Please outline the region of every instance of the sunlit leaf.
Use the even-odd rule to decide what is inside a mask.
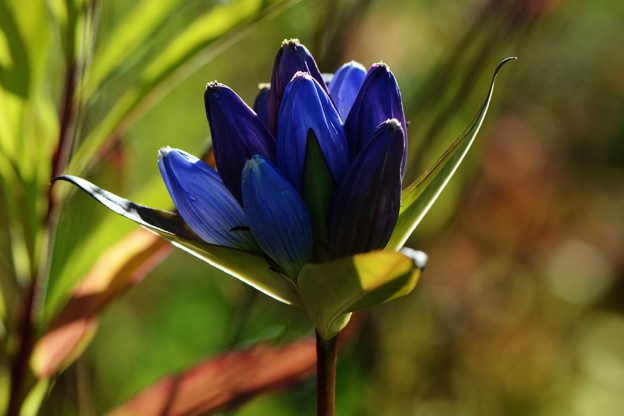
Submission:
[[[88,134],[74,156],[67,171],[74,173],[82,173],[87,166],[94,161],[98,151],[114,133],[118,134],[125,130],[131,121],[156,102],[157,94],[164,94],[219,50],[219,46],[236,31],[259,16],[271,5],[282,5],[286,1],[236,0],[219,3],[204,15],[200,16],[166,46],[156,56],[141,72],[132,88],[128,89],[111,108],[107,114]]]
[[[403,246],[411,234],[438,197],[459,166],[472,144],[482,124],[492,97],[496,76],[504,64],[516,58],[512,57],[502,61],[496,68],[485,100],[479,112],[470,124],[455,141],[451,144],[440,158],[415,181],[403,190],[399,217],[392,236],[387,246],[388,249],[396,250]]]
[[[37,343],[33,355],[33,368],[38,377],[46,377],[63,368],[82,352],[96,329],[98,316],[102,309],[141,280],[169,251],[170,245],[164,240],[155,235],[144,230],[137,230],[104,252],[73,293],[71,297],[49,327],[47,331]]]
[[[113,28],[113,32],[102,39],[103,44],[99,48],[93,58],[89,71],[89,75],[82,93],[89,98],[95,92],[102,82],[108,78],[111,74],[119,70],[121,66],[126,65],[129,59],[135,57],[139,49],[144,46],[149,39],[171,15],[175,8],[179,6],[180,0],[162,0],[155,2],[151,0],[143,0],[135,5],[130,13],[123,16],[123,20]]]
[[[300,303],[295,288],[280,274],[272,270],[265,258],[248,252],[231,248],[208,244],[202,241],[191,231],[177,214],[170,212],[158,210],[139,205],[108,192],[83,179],[68,175],[57,178],[74,184],[108,208],[117,213],[143,226],[169,241],[173,244],[248,284],[266,294],[284,303],[296,305]]]
[[[358,310],[385,302],[407,294],[414,288],[428,258],[424,253],[408,249],[402,252],[375,251],[337,259],[326,263],[308,264],[302,268],[298,277],[298,285],[304,306],[311,320],[324,338],[329,339],[336,335],[348,322],[350,313]]]
[[[168,376],[142,392],[121,406],[109,413],[110,416],[143,415],[143,416],[205,414],[226,410],[241,404],[253,397],[264,392],[286,387],[309,376],[316,365],[315,344],[313,340],[303,340],[285,347],[273,348],[266,346],[257,346],[247,350],[237,351],[205,361],[178,375]]]

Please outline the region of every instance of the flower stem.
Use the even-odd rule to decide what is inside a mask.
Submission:
[[[326,341],[317,331],[316,333],[317,367],[317,416],[335,416],[335,398],[336,376],[337,344],[338,335]]]

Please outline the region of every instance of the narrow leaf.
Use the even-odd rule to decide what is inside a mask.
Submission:
[[[102,38],[103,44],[94,55],[83,94],[90,96],[94,93],[103,81],[126,65],[141,52],[141,48],[145,46],[153,35],[172,15],[179,6],[180,0],[163,0],[156,2],[149,0],[143,0],[135,5],[130,12],[124,15],[122,21],[114,27],[113,32]]]
[[[72,294],[70,298],[55,318],[47,331],[36,344],[33,355],[33,369],[40,378],[49,376],[67,365],[83,351],[96,328],[98,315],[105,307],[137,283],[170,251],[170,247],[165,240],[145,230],[138,229],[104,252]]]
[[[136,204],[104,190],[85,180],[74,176],[65,175],[55,179],[60,180],[65,180],[77,186],[106,207],[119,214],[141,225],[169,241],[173,244],[248,284],[260,291],[278,300],[288,304],[299,304],[298,296],[293,286],[280,274],[272,270],[264,257],[241,250],[209,244],[202,241],[186,226],[180,216],[174,213],[155,209]]]
[[[347,323],[351,312],[382,303],[407,294],[414,288],[428,258],[424,253],[404,248],[405,252],[375,251],[342,258],[324,263],[308,264],[303,267],[298,277],[298,284],[304,307],[319,332],[326,340],[336,335]]]
[[[257,346],[247,350],[237,351],[205,361],[179,375],[168,376],[142,392],[121,406],[109,413],[110,416],[126,416],[140,414],[144,416],[206,414],[230,409],[261,393],[289,386],[306,378],[312,373],[316,362],[314,341],[310,340],[302,340],[285,347],[275,348],[264,346]]]
[[[459,166],[474,141],[486,115],[493,93],[496,76],[504,64],[518,58],[510,57],[500,62],[494,72],[486,98],[479,112],[472,121],[434,164],[428,169],[415,181],[403,190],[399,217],[391,238],[386,247],[387,249],[396,250],[403,246],[411,234],[438,197]]]
[[[123,132],[139,115],[158,101],[154,96],[161,96],[187,77],[189,72],[193,71],[221,50],[222,45],[236,33],[240,33],[244,27],[263,15],[272,6],[278,7],[287,4],[283,1],[237,0],[229,2],[221,2],[205,14],[199,16],[182,32],[167,45],[143,69],[134,86],[126,91],[114,104],[106,115],[88,134],[77,150],[67,170],[68,172],[81,173],[96,160],[96,154],[111,136]]]

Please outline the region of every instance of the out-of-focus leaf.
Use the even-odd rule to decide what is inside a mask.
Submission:
[[[126,416],[140,414],[146,416],[204,414],[230,409],[243,403],[258,394],[288,386],[309,376],[316,365],[315,344],[313,340],[306,340],[297,342],[285,347],[273,348],[266,346],[257,346],[247,350],[237,351],[205,361],[179,375],[166,377],[111,412],[109,416]]]
[[[90,66],[89,75],[82,93],[89,98],[105,80],[113,73],[119,70],[129,58],[137,54],[139,49],[145,45],[150,36],[168,19],[175,8],[179,6],[180,0],[162,0],[155,2],[151,0],[143,0],[134,6],[131,12],[125,15],[123,21],[114,27],[113,32],[102,39],[105,43],[97,51]]]
[[[108,192],[83,179],[73,176],[66,175],[58,178],[69,182],[77,186],[106,207],[119,214],[143,226],[184,250],[235,277],[266,294],[284,303],[296,305],[300,304],[297,292],[287,279],[273,270],[265,258],[248,252],[236,249],[209,244],[202,241],[188,228],[179,215],[171,212],[158,210],[139,205]]]
[[[428,258],[424,253],[405,248],[402,252],[376,251],[341,258],[324,263],[305,265],[301,270],[297,280],[303,303],[310,318],[323,338],[329,339],[335,336],[348,322],[351,312],[385,302],[407,294],[414,288]]]
[[[0,191],[2,198],[1,215],[6,216],[9,226],[0,230],[3,235],[0,240],[9,241],[10,247],[2,247],[3,253],[10,253],[12,268],[6,276],[11,276],[22,284],[28,282],[39,267],[39,251],[43,250],[42,212],[45,212],[46,193],[41,191],[48,180],[50,161],[57,128],[53,99],[47,78],[49,63],[48,59],[51,52],[49,37],[50,28],[44,0],[39,0],[26,7],[17,1],[2,1],[0,6],[0,84]]]
[[[96,154],[111,135],[122,132],[137,115],[156,102],[155,96],[170,89],[213,54],[217,52],[221,44],[238,29],[259,16],[271,5],[284,4],[286,1],[236,0],[224,3],[219,3],[206,14],[199,17],[165,47],[143,70],[134,87],[129,89],[112,107],[105,117],[89,133],[75,154],[68,168],[68,172],[81,173],[94,160]]]
[[[482,124],[492,97],[496,76],[504,64],[516,58],[510,57],[500,62],[494,72],[486,98],[479,112],[472,121],[434,164],[429,168],[415,181],[403,190],[399,217],[392,236],[386,248],[396,250],[403,246],[411,234],[438,197],[459,166],[472,144]]]
[[[96,328],[98,315],[104,307],[140,281],[159,261],[169,250],[169,243],[157,236],[144,230],[137,230],[104,252],[85,278],[75,290],[71,297],[52,323],[49,329],[36,344],[32,362],[35,373],[40,377],[46,377],[61,369],[79,355],[87,344]]]

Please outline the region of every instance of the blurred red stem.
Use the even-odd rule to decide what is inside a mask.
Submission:
[[[18,416],[27,393],[26,380],[30,356],[33,348],[35,329],[32,320],[32,315],[36,290],[36,282],[33,280],[28,286],[25,294],[20,317],[19,332],[20,336],[18,353],[11,365],[11,380],[9,401],[7,411],[7,416]]]
[[[336,376],[337,346],[338,335],[329,340],[324,340],[320,334],[316,332],[317,371],[317,416],[335,416],[335,398]]]
[[[65,74],[65,83],[60,118],[60,124],[58,144],[54,154],[52,162],[51,179],[61,174],[67,165],[72,145],[72,128],[74,120],[74,96],[76,87],[78,71],[76,60],[72,57],[68,59]],[[46,221],[49,225],[54,210],[57,202],[54,197],[51,187],[48,192],[48,208]]]

